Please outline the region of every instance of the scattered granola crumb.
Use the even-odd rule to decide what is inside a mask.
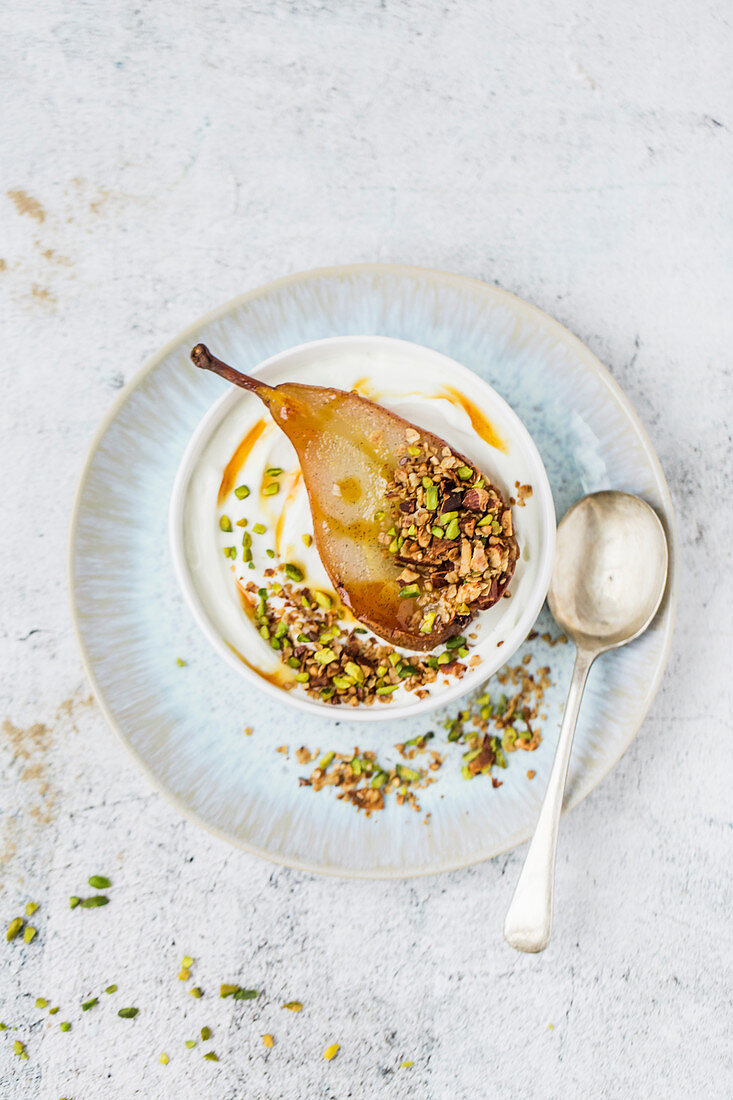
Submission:
[[[531,780],[535,777],[536,773],[535,770],[529,769],[526,774],[528,779]]]
[[[276,751],[279,753],[286,755],[288,754],[288,746],[286,745],[282,745],[277,747]]]
[[[272,1035],[268,1033],[268,1034],[263,1035],[262,1040],[263,1038],[263,1045],[267,1048],[272,1048],[274,1045],[274,1039]]]
[[[244,728],[244,734],[247,736],[251,736],[253,733],[253,728],[250,726],[248,726]]]

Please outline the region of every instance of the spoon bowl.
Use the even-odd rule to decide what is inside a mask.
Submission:
[[[619,491],[604,491],[584,497],[569,509],[558,527],[556,560],[548,594],[550,610],[561,629],[573,639],[578,647],[595,650],[596,654],[627,643],[640,635],[654,618],[662,598],[666,581],[668,558],[667,542],[661,522],[651,507],[638,497]]]
[[[581,498],[564,516],[558,528],[556,558],[548,594],[549,607],[560,628],[573,639],[578,650],[555,754],[537,826],[504,923],[504,936],[511,946],[525,952],[539,952],[547,946],[551,935],[554,895],[554,876],[560,817],[573,737],[586,680],[593,661],[600,654],[634,640],[650,625],[661,603],[667,580],[668,550],[664,528],[652,508],[638,497],[619,491],[603,491]]]

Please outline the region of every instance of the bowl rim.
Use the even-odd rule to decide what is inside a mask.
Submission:
[[[201,632],[220,657],[258,690],[294,708],[332,721],[381,722],[426,714],[461,698],[485,681],[511,659],[530,631],[540,612],[548,591],[554,559],[556,530],[556,517],[551,488],[541,455],[529,431],[511,405],[481,376],[453,358],[417,342],[372,334],[351,334],[308,341],[282,350],[262,361],[249,371],[252,376],[263,377],[281,368],[288,359],[336,347],[397,348],[422,360],[432,360],[436,366],[450,367],[453,381],[459,386],[462,378],[486,392],[491,403],[509,423],[510,436],[521,443],[533,468],[532,475],[533,494],[540,508],[541,543],[536,577],[517,620],[492,659],[486,658],[448,688],[421,700],[410,701],[399,707],[333,707],[310,699],[303,693],[286,691],[274,685],[238,659],[211,620],[198,594],[186,561],[183,545],[183,524],[188,485],[202,450],[232,406],[243,395],[235,388],[228,388],[203,415],[191,436],[179,464],[171,493],[168,517],[168,536],[174,572],[188,608]]]

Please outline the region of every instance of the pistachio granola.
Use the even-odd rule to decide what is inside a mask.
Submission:
[[[462,632],[477,612],[493,606],[505,593],[518,559],[518,546],[514,533],[511,508],[495,485],[489,482],[473,464],[444,445],[438,450],[432,440],[409,427],[399,462],[385,491],[391,510],[386,518],[390,524],[378,535],[381,546],[403,566],[399,579],[403,586],[399,596],[413,601],[412,627],[425,635]]]

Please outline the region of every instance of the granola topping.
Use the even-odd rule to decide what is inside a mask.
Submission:
[[[398,579],[403,585],[399,596],[412,602],[411,629],[443,637],[463,631],[477,612],[492,606],[506,593],[518,556],[511,509],[496,486],[486,480],[476,467],[444,445],[438,452],[430,437],[421,436],[415,429],[408,429],[399,462],[386,489],[386,497],[391,507],[384,517],[384,527],[378,537],[385,553],[392,554],[403,568]],[[531,494],[530,486],[521,487]]]
[[[353,629],[346,621],[347,612],[331,594],[296,582],[302,575],[292,564],[287,563],[266,571],[267,584],[258,588],[253,581],[239,588],[243,606],[253,620],[262,638],[276,652],[285,668],[291,671],[290,687],[299,684],[313,698],[331,705],[389,704],[398,688],[402,687],[422,698],[427,694],[427,687],[440,676],[462,678],[467,667],[462,660],[469,654],[469,644],[463,636],[450,637],[442,653],[425,656],[407,656],[357,626]],[[276,580],[279,571],[284,576]]]

